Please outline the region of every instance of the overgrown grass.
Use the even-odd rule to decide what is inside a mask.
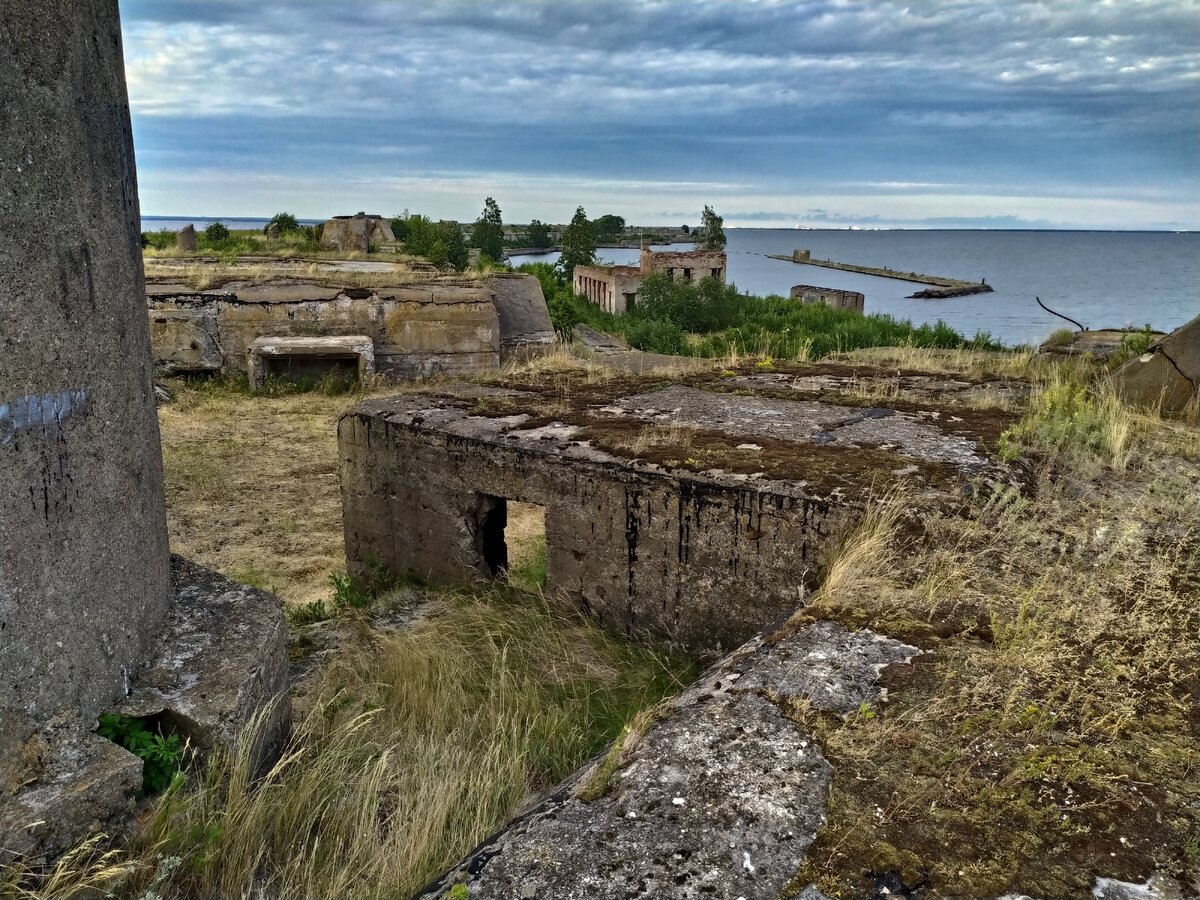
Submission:
[[[923,348],[997,350],[1002,346],[983,333],[969,340],[942,322],[918,325],[881,314],[861,315],[820,304],[803,304],[794,299],[775,296],[759,297],[739,293],[735,287],[706,278],[695,284],[672,281],[659,272],[642,279],[638,305],[618,317],[573,294],[570,286],[557,281],[552,270],[543,263],[520,267],[538,276],[560,335],[580,322],[610,334],[620,335],[637,349],[665,354],[723,358],[732,354],[807,360],[866,347],[904,345]]]
[[[121,854],[70,859],[67,864],[102,884],[117,897],[141,897],[168,861],[177,860],[153,888],[158,895],[185,898],[269,896],[273,898],[406,897],[462,856],[536,792],[547,789],[602,749],[639,711],[655,703],[693,677],[687,663],[624,643],[529,593],[498,589],[482,593],[441,595],[433,612],[407,631],[378,636],[342,652],[327,665],[285,754],[260,782],[252,774],[253,733],[246,734],[236,753],[215,758],[206,770],[169,794]],[[52,897],[32,884],[34,897]]]
[[[1036,387],[1031,397],[1028,411],[1022,421],[1005,432],[1000,449],[1002,456],[1013,460],[1031,449],[1065,462],[1082,466],[1098,462],[1122,472],[1128,464],[1138,426],[1139,415],[1123,403],[1107,379],[1090,384],[1071,377],[1061,369],[1054,369],[1046,381]]]
[[[844,543],[827,580],[799,620],[830,618],[907,639],[927,651],[907,672],[887,680],[889,704],[871,716],[834,717],[799,706],[792,712],[815,736],[836,770],[829,820],[792,888],[815,882],[830,898],[870,893],[869,872],[898,872],[910,886],[925,881],[938,896],[1030,895],[1050,899],[1089,895],[1092,873],[1141,882],[1154,870],[1186,879],[1200,868],[1200,804],[1194,731],[1200,635],[1195,596],[1200,587],[1200,487],[1200,437],[1182,426],[1132,414],[1104,392],[1051,378],[1034,406],[1021,434],[1040,454],[1032,490],[982,490],[958,517],[925,511],[916,523],[902,498],[886,499]]]

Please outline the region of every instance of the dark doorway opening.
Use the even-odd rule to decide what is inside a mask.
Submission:
[[[502,575],[508,569],[508,548],[505,539],[505,529],[507,525],[507,503],[506,498],[480,494],[477,512],[476,547],[489,575],[494,578]]]

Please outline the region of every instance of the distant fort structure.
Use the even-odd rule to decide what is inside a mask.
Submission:
[[[653,272],[665,272],[668,277],[676,281],[693,282],[709,276],[724,284],[726,280],[726,252],[719,250],[655,251],[642,247],[639,266],[575,266],[573,278],[574,292],[610,313],[622,314],[637,303],[642,280]]]

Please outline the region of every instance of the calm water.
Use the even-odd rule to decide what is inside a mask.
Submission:
[[[1156,330],[1171,330],[1200,313],[1200,233],[1042,232],[1000,231],[874,231],[767,229],[727,229],[728,277],[740,290],[759,295],[786,294],[792,284],[804,283],[858,291],[865,295],[867,311],[885,313],[919,322],[941,319],[968,336],[982,330],[1009,344],[1037,342],[1066,323],[1040,310],[1033,297],[1093,328],[1149,324]],[[769,259],[766,254],[790,254],[794,248],[811,249],[813,257],[970,280],[987,279],[994,292],[940,301],[907,299],[919,286],[910,283]],[[599,255],[610,263],[637,264],[637,249],[605,249]],[[514,265],[529,261],[556,261],[557,253],[543,256],[513,258]]]
[[[268,224],[269,218],[242,218],[234,217],[212,218],[174,218],[154,216],[142,216],[141,228],[144,231],[156,231],[165,230],[176,231],[192,223],[197,231],[201,231],[210,224],[220,221],[232,230],[248,230],[252,229],[261,230]],[[326,220],[299,219],[300,224],[320,224]]]

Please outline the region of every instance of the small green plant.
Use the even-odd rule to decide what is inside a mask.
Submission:
[[[318,599],[304,604],[289,607],[287,611],[288,620],[294,625],[305,625],[328,620],[333,617],[334,611],[329,608],[324,599]]]
[[[469,892],[467,886],[460,883],[452,886],[444,895],[447,900],[468,900],[469,896]]]
[[[143,760],[143,793],[156,794],[166,789],[180,769],[184,756],[185,748],[178,734],[162,734],[161,728],[151,732],[144,720],[115,713],[103,715],[99,718],[98,734],[120,745]]]
[[[350,608],[361,609],[369,606],[386,593],[404,584],[419,584],[418,580],[394,574],[374,556],[369,556],[366,561],[366,572],[360,575],[344,573],[331,573],[330,582],[333,589],[333,603],[335,610],[344,610]]]

